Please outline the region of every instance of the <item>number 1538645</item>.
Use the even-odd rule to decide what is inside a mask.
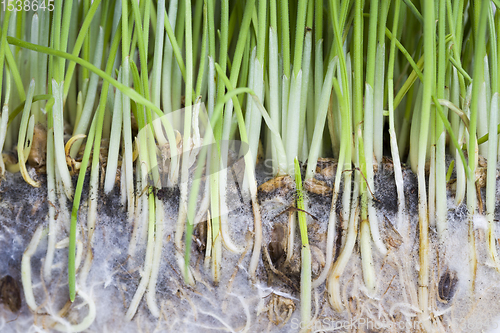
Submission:
[[[40,11],[38,10],[46,11],[44,10],[50,11],[54,11],[54,0],[40,0],[42,1],[36,0],[1,0],[0,3],[3,11],[9,10],[7,11]]]

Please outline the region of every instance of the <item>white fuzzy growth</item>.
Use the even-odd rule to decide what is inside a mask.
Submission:
[[[474,214],[472,218],[473,219],[474,229],[475,230],[480,230],[478,229],[487,230],[488,226],[488,221],[486,217],[486,216],[479,214]]]

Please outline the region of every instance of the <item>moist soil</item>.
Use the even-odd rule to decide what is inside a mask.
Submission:
[[[179,203],[179,188],[157,190],[156,194],[164,203],[166,218],[163,249],[156,291],[156,298],[161,315],[156,319],[149,310],[145,294],[132,321],[125,320],[125,314],[140,282],[146,250],[147,226],[139,225],[139,240],[134,256],[129,255],[130,238],[136,221],[128,219],[117,188],[108,195],[99,196],[98,213],[92,249],[93,261],[85,289],[95,302],[98,315],[86,332],[203,332],[207,331],[290,332],[300,331],[300,234],[297,226],[293,254],[286,261],[287,235],[289,215],[295,213],[295,187],[291,178],[271,179],[264,165],[256,167],[259,188],[258,199],[261,206],[263,237],[263,246],[255,280],[250,279],[247,270],[253,247],[253,219],[251,203],[238,193],[239,187],[228,188],[228,205],[235,208],[228,212],[229,228],[233,242],[246,249],[241,255],[223,249],[220,282],[215,284],[211,277],[210,264],[205,263],[207,225],[205,220],[194,229],[191,263],[196,281],[195,287],[185,284],[175,257],[174,235]],[[48,203],[46,182],[43,175],[38,176],[42,184],[38,189],[27,185],[19,174],[6,174],[0,185],[0,332],[53,332],[55,318],[74,324],[79,323],[88,311],[80,296],[71,307],[68,302],[67,267],[67,248],[63,244],[68,235],[70,204]],[[417,332],[424,331],[418,311],[418,271],[419,267],[418,196],[417,178],[408,167],[403,170],[407,233],[400,232],[401,221],[397,221],[398,201],[392,163],[387,159],[375,172],[373,193],[381,234],[389,252],[383,255],[371,244],[377,285],[375,294],[370,294],[364,285],[360,251],[357,244],[340,279],[343,310],[338,312],[331,307],[325,282],[312,291],[312,325],[309,331],[374,332]],[[500,315],[500,274],[494,267],[487,251],[485,217],[479,214],[474,217],[474,230],[478,260],[475,289],[470,288],[467,211],[465,205],[455,206],[453,185],[449,185],[447,201],[449,236],[444,245],[438,241],[434,227],[430,227],[430,270],[429,299],[431,331],[464,332],[494,331],[498,324],[495,318]],[[306,192],[308,232],[312,256],[312,274],[314,280],[325,267],[326,240],[336,162],[329,159],[319,159],[315,185]],[[36,315],[27,307],[21,277],[21,259],[38,225],[47,225],[48,205],[55,205],[58,224],[57,240],[61,245],[56,251],[50,280],[44,281],[42,271],[47,248],[47,238],[45,234],[31,259],[31,270],[34,295],[39,310]],[[338,197],[336,213],[339,222],[335,237],[335,259],[342,250],[346,233],[341,226],[346,223],[342,213],[342,190]],[[85,235],[88,183],[84,188],[78,222],[80,233]]]

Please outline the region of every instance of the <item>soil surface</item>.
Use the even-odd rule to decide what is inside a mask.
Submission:
[[[147,219],[128,218],[117,187],[109,196],[99,196],[93,243],[88,243],[86,225],[88,205],[84,194],[78,218],[82,257],[77,279],[88,252],[92,257],[92,264],[87,279],[78,286],[95,302],[96,316],[87,332],[164,332],[247,331],[294,332],[300,330],[300,229],[295,227],[293,253],[287,254],[290,215],[295,214],[295,185],[291,178],[272,179],[264,165],[258,165],[257,172],[259,190],[258,197],[262,216],[263,242],[256,280],[250,279],[247,271],[253,247],[254,223],[251,204],[238,186],[228,186],[228,218],[230,237],[244,252],[233,253],[222,247],[220,282],[214,284],[210,262],[206,257],[207,215],[194,229],[191,265],[196,284],[192,286],[185,283],[175,255],[181,251],[174,243],[179,201],[179,188],[158,190],[156,195],[163,202],[165,213],[164,241],[155,294],[146,291],[131,322],[124,318],[143,277],[147,238]],[[340,295],[343,309],[333,310],[325,281],[312,291],[312,325],[309,331],[374,332],[420,332],[429,324],[430,331],[467,332],[491,331],[499,325],[495,318],[500,315],[500,276],[488,254],[485,216],[478,214],[474,217],[474,236],[478,262],[474,290],[470,286],[468,213],[465,205],[455,206],[453,184],[448,189],[448,237],[444,242],[437,239],[435,228],[431,224],[429,258],[430,262],[429,297],[430,316],[428,321],[419,314],[418,291],[419,248],[417,179],[410,169],[403,169],[405,202],[404,221],[398,221],[398,200],[392,165],[388,159],[376,172],[372,192],[382,239],[387,249],[387,254],[380,253],[371,241],[371,251],[376,279],[376,289],[373,293],[365,287],[359,243],[359,231],[355,231],[358,239],[346,266],[340,277]],[[56,323],[76,325],[89,313],[87,302],[79,295],[73,305],[68,302],[67,267],[67,244],[70,204],[64,201],[48,202],[45,181],[41,175],[42,187],[34,188],[25,183],[19,174],[6,174],[0,185],[0,332],[52,332],[58,327]],[[332,194],[336,164],[334,160],[320,159],[314,182],[306,186],[308,233],[311,247],[313,280],[321,274],[326,264],[327,231],[332,207]],[[22,281],[21,266],[23,255],[39,225],[45,226],[40,242],[29,261],[34,298],[38,308],[36,315],[27,305]],[[339,258],[346,242],[349,209],[343,207],[343,181],[335,208],[336,224],[334,240],[334,258]],[[55,231],[57,244],[49,280],[44,278],[43,265],[47,251],[47,235]],[[49,204],[56,208],[57,230],[47,230]],[[148,297],[154,299],[159,311],[159,318],[151,312]],[[134,236],[136,245],[131,254],[131,241]],[[235,174],[235,170],[229,169],[228,177]],[[358,229],[359,219],[353,219]]]

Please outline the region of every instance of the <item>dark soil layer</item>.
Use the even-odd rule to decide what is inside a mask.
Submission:
[[[250,201],[236,207],[228,212],[230,237],[245,250],[242,255],[223,249],[220,283],[212,282],[210,264],[205,264],[206,234],[206,220],[195,227],[191,262],[196,282],[195,286],[185,285],[175,254],[180,250],[174,244],[179,202],[179,188],[157,190],[156,195],[164,202],[165,212],[164,241],[155,298],[160,311],[160,318],[155,318],[150,311],[146,291],[132,322],[125,321],[125,314],[140,283],[146,253],[147,221],[128,220],[117,188],[108,196],[100,195],[92,249],[93,263],[85,285],[81,286],[95,301],[97,315],[88,332],[136,332],[139,326],[144,332],[203,332],[208,330],[261,331],[283,332],[298,331],[300,326],[300,233],[297,225],[293,254],[286,260],[287,236],[289,215],[294,213],[295,189],[293,181],[285,180],[268,188],[270,178],[264,166],[260,165],[257,170],[264,242],[255,282],[250,280],[247,271],[252,249],[253,218]],[[391,332],[390,325],[404,322],[405,326],[419,324],[417,289],[419,254],[417,177],[408,169],[403,170],[406,215],[409,228],[407,234],[397,231],[398,200],[392,165],[389,160],[375,172],[373,195],[381,232],[388,251],[386,255],[379,253],[372,244],[372,249],[377,286],[376,294],[371,296],[364,286],[360,250],[356,245],[340,280],[344,311],[336,312],[330,306],[325,282],[313,291],[313,317],[316,331],[330,331],[337,327],[340,331]],[[62,242],[68,235],[70,205],[62,209],[60,202],[48,203],[44,178],[40,188],[33,188],[24,182],[20,174],[7,174],[0,185],[0,302],[0,332],[53,331],[53,319],[58,317],[75,324],[81,321],[87,313],[87,306],[73,307],[58,316],[58,311],[67,303],[67,246],[56,250],[51,279],[44,282],[41,274],[47,249],[45,234],[31,260],[31,272],[35,299],[41,310],[35,317],[27,306],[21,280],[21,263],[23,254],[39,225],[47,225],[48,205],[55,205],[58,222],[57,241]],[[449,240],[444,245],[438,242],[433,226],[430,231],[431,242],[430,251],[431,273],[429,287],[432,331],[473,332],[471,325],[482,323],[481,329],[487,331],[497,323],[492,319],[500,314],[500,288],[498,282],[500,275],[493,267],[487,253],[483,220],[479,216],[475,230],[478,264],[475,292],[469,290],[467,211],[465,205],[455,206],[450,188],[448,203]],[[325,265],[327,230],[332,203],[333,176],[336,164],[331,160],[320,160],[316,179],[322,187],[320,191],[307,193],[308,231],[312,254],[313,279],[320,275]],[[78,219],[80,233],[86,236],[87,185]],[[335,239],[335,259],[340,255],[347,233],[338,224]],[[228,190],[228,202],[243,200],[238,186]],[[137,247],[132,257],[128,251],[133,228],[137,227]],[[338,326],[353,320],[372,320],[373,326]],[[337,221],[341,220],[342,190],[336,204]],[[89,244],[83,239],[83,254]],[[406,331],[421,331],[420,327]],[[78,297],[76,304],[83,303]]]

